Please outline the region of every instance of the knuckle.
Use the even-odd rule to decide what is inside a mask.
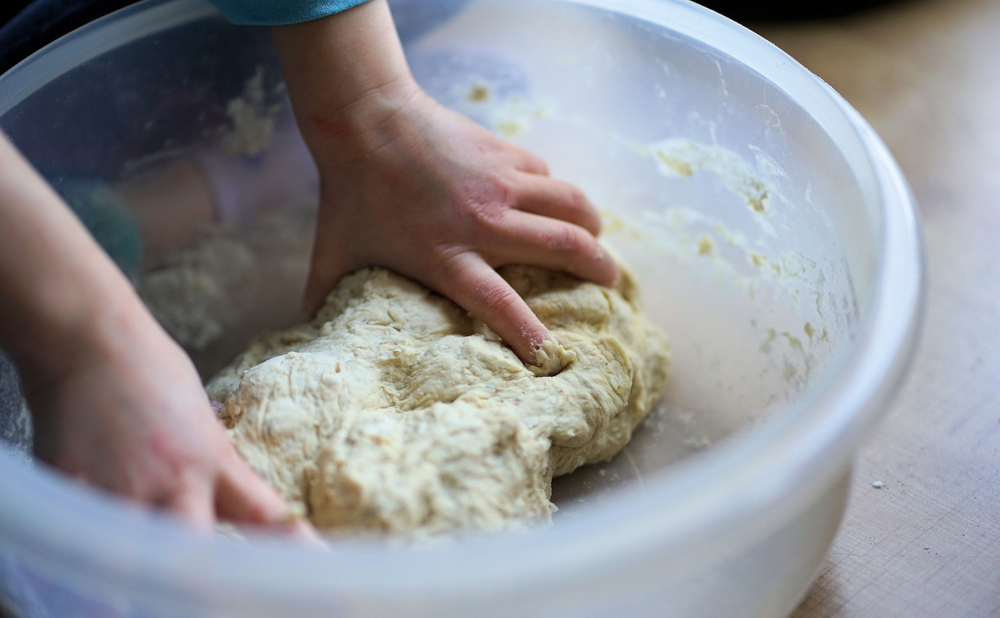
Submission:
[[[500,213],[517,205],[517,189],[512,178],[499,175],[491,177],[488,199],[499,208]]]
[[[558,253],[569,254],[574,254],[582,252],[585,248],[587,244],[584,236],[586,233],[582,230],[569,225],[563,225],[556,231],[544,234],[542,239],[543,245],[547,250]]]
[[[442,275],[444,280],[454,280],[468,270],[469,264],[466,258],[466,251],[460,247],[452,245],[442,245],[435,248],[438,258],[439,268],[433,269]]]
[[[512,179],[496,174],[487,176],[467,185],[458,192],[456,200],[458,210],[474,222],[481,225],[492,225],[499,221],[508,210],[516,206],[517,200],[517,191]]]
[[[437,291],[458,302],[463,298],[469,298],[470,282],[475,275],[472,271],[473,262],[467,249],[455,246],[443,246],[438,249],[438,255],[434,263],[427,270],[427,283]]]

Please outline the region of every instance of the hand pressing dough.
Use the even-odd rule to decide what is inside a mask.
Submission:
[[[628,442],[635,427],[661,397],[667,377],[669,354],[666,338],[640,311],[634,279],[626,270],[613,290],[563,274],[531,267],[511,266],[499,269],[555,337],[538,354],[544,369],[526,367],[489,329],[448,300],[400,276],[381,269],[364,269],[344,279],[312,322],[262,337],[210,382],[207,389],[213,401],[225,402],[221,414],[239,454],[293,505],[304,510],[314,525],[325,531],[366,531],[414,536],[466,531],[493,531],[551,519],[551,478],[612,457]]]

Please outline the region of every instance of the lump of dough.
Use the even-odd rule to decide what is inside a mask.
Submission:
[[[312,322],[263,336],[206,386],[212,400],[226,403],[220,412],[236,449],[247,462],[320,529],[419,536],[465,531],[493,531],[551,519],[551,479],[583,465],[608,460],[628,442],[634,429],[663,394],[670,354],[665,336],[640,310],[633,278],[624,268],[617,288],[611,290],[561,273],[525,266],[508,266],[499,270],[553,334],[539,354],[547,370],[526,367],[488,328],[446,299],[402,277],[381,269],[365,269],[343,279]]]

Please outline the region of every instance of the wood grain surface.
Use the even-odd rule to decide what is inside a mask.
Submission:
[[[864,444],[846,519],[821,574],[793,618],[843,617],[1000,616],[1000,2],[993,0],[902,0],[872,11],[833,21],[750,26],[828,82],[867,118],[891,149],[908,178],[920,207],[926,239],[929,293],[923,340],[906,384],[876,433]]]

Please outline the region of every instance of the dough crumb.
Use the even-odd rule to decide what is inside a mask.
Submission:
[[[555,506],[550,502],[552,477],[613,457],[629,440],[633,431],[663,394],[670,358],[666,337],[641,311],[635,282],[626,268],[614,290],[559,273],[523,265],[498,269],[553,335],[539,347],[537,367],[523,364],[503,342],[487,336],[489,330],[450,301],[405,278],[381,269],[365,269],[343,279],[311,322],[261,337],[206,385],[211,400],[225,403],[219,413],[240,456],[322,532],[386,534],[413,538],[450,534],[498,531],[549,522]]]
[[[572,362],[576,359],[576,353],[572,351],[568,350],[552,338],[543,342],[536,351],[536,365],[528,365],[529,369],[538,376],[551,377],[558,374]]]

